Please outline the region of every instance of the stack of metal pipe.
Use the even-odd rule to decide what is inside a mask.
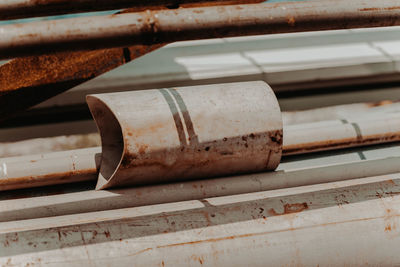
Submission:
[[[89,265],[186,266],[344,265],[397,265],[400,259],[395,249],[400,242],[398,233],[400,170],[398,144],[400,140],[400,120],[397,103],[374,104],[370,103],[295,112],[282,112],[272,89],[263,81],[88,95],[87,102],[99,131],[101,147],[0,159],[0,191],[26,189],[27,196],[16,200],[20,191],[0,192],[0,265],[50,265]],[[271,4],[258,1],[133,1],[51,1],[8,0],[0,3],[0,20],[49,15],[129,8],[109,16],[98,16],[0,26],[0,59],[20,57],[0,66],[0,120],[5,120],[47,99],[171,42],[205,38],[303,31],[400,25],[400,8],[392,1],[319,1]],[[60,193],[53,193],[61,187],[41,187],[64,184]],[[347,161],[355,153],[359,158]],[[306,157],[314,154],[313,162]]]

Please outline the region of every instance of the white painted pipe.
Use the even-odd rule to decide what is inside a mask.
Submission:
[[[350,119],[348,121],[338,120],[291,125],[284,125],[283,155],[303,153],[308,153],[317,150],[328,150],[339,148],[376,144],[398,140],[400,133],[400,123],[398,113],[380,114],[378,118],[372,113],[366,113],[363,117]],[[28,156],[22,157],[6,158],[0,159],[0,191],[22,188],[36,187],[38,186],[62,183],[69,183],[82,180],[96,180],[100,157],[101,147],[84,150],[76,150]],[[382,157],[392,155],[383,152]],[[74,160],[75,164],[72,164],[71,160]],[[333,163],[336,159],[331,159]],[[330,159],[325,162],[328,164]]]
[[[283,122],[285,126],[297,124],[302,124],[314,122],[335,120],[348,119],[355,119],[364,116],[368,116],[371,114],[375,114],[381,116],[384,114],[400,112],[400,102],[398,101],[385,100],[378,102],[357,103],[351,104],[337,105],[311,109],[295,111],[288,111],[282,112]]]
[[[74,266],[237,266],[395,266],[400,264],[400,255],[397,250],[400,245],[399,225],[400,221],[400,180],[383,177],[372,177],[367,179],[320,185],[231,196],[140,207],[0,223],[0,265],[8,266]]]
[[[104,189],[112,186],[133,185],[170,182],[172,180],[192,179],[270,170],[274,170],[280,162],[282,151],[282,122],[280,109],[274,93],[265,82],[249,82],[200,86],[94,95],[86,97],[89,107],[98,126],[102,141],[102,160],[96,189]]]
[[[49,185],[69,183],[91,180],[95,179],[101,156],[101,147],[95,147],[97,148],[81,149],[64,152],[56,152],[45,154],[32,155],[20,157],[3,158],[0,162],[0,191],[43,186]]]
[[[328,121],[322,121],[302,124],[288,125],[284,127],[283,150],[284,155],[289,155],[331,150],[336,149],[375,144],[380,144],[390,142],[400,141],[400,113],[376,114],[372,113],[368,113],[360,117],[356,118]]]
[[[395,179],[400,171],[400,156],[387,157],[369,160],[361,160],[335,164],[330,164],[327,158],[325,165],[315,167],[311,163],[307,168],[291,169],[290,165],[282,170],[271,172],[213,179],[209,179],[169,184],[109,190],[95,190],[66,193],[55,195],[35,197],[33,202],[30,198],[12,199],[5,199],[0,202],[0,222],[7,221],[30,219],[81,213],[142,206],[191,200],[248,193],[294,187],[340,181],[372,176],[384,175],[387,179],[391,178]]]

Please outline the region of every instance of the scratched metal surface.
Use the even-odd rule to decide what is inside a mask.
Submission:
[[[242,266],[246,265],[257,266],[357,266],[365,264],[376,266],[393,266],[399,264],[400,260],[397,250],[400,240],[399,233],[399,173],[380,177],[371,177],[366,179],[238,195],[139,207],[51,217],[42,219],[32,219],[0,223],[0,262],[5,266],[10,266],[27,264],[34,266],[79,266],[83,265],[98,266],[131,266],[132,262],[137,266]]]

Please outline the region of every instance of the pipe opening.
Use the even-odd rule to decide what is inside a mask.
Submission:
[[[96,187],[98,190],[113,177],[122,159],[124,147],[123,137],[121,125],[109,107],[100,99],[94,96],[87,96],[87,102],[93,117],[96,123],[101,136],[102,150],[102,155],[100,167],[98,183]]]

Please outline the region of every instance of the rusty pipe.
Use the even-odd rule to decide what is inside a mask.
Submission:
[[[137,58],[164,46],[160,44],[147,46],[137,46],[82,52],[68,52],[42,56],[36,56],[24,58],[18,58],[0,66],[0,121],[7,119],[19,112],[25,110],[91,79],[127,63]]]
[[[0,201],[0,222],[16,220],[23,220],[71,214],[119,209],[166,203],[176,202],[249,193],[327,183],[376,176],[387,179],[397,179],[400,171],[399,158],[388,153],[384,157],[377,159],[371,159],[332,164],[327,158],[323,166],[308,166],[302,169],[293,169],[287,166],[280,167],[279,171],[219,178],[158,185],[107,190],[95,190],[76,192],[69,192],[71,187],[67,187],[62,193],[54,195],[47,195],[46,192],[51,193],[52,189],[40,189],[42,197],[36,197],[34,202],[27,198],[15,199],[15,192],[2,192],[2,201]],[[35,170],[34,164],[26,162],[25,166],[30,167],[32,171],[27,173],[32,175]],[[46,169],[50,167],[43,162],[37,161],[36,166],[41,165]],[[95,171],[91,176],[91,180],[95,180],[97,176]],[[31,192],[23,194],[28,198]],[[66,155],[66,161],[68,161],[70,155]],[[63,181],[73,178],[70,176]],[[92,166],[96,166],[93,159]],[[53,160],[56,165],[61,165]],[[31,196],[35,196],[35,190]],[[25,167],[19,165],[20,169]],[[4,189],[1,185],[0,191]],[[13,164],[16,169],[17,164]],[[46,161],[50,163],[50,159]]]
[[[382,114],[383,110],[371,112],[365,112],[364,116],[345,119],[335,120],[289,125],[283,125],[283,156],[287,156],[291,154],[299,154],[359,146],[399,141],[400,139],[400,116],[396,113],[386,113]],[[75,173],[86,173],[85,178],[89,180],[95,180],[98,172],[98,163],[95,158],[99,159],[101,148],[93,148],[93,152],[87,154],[88,159],[85,159],[86,164],[76,165],[74,169],[70,163],[70,165],[62,163],[54,165],[51,158],[60,158],[60,162],[69,162],[78,151],[72,151],[64,152],[62,160],[59,153],[36,156],[17,157],[10,159],[1,159],[0,164],[5,166],[0,174],[0,191],[22,188],[62,183],[69,183],[82,178],[82,177],[75,178]],[[397,106],[392,108],[389,106],[384,109],[392,110],[396,110]],[[120,160],[120,155],[115,155],[114,161]],[[29,183],[26,183],[23,177],[29,178]],[[8,173],[3,173],[6,168]],[[121,139],[116,143],[122,143]],[[63,169],[56,166],[64,166]]]
[[[282,121],[280,109],[276,98],[271,88],[264,81],[248,82],[153,90],[94,95],[88,95],[87,102],[100,132],[102,143],[102,159],[100,167],[97,189],[102,189],[114,186],[129,185],[138,185],[169,182],[173,180],[201,178],[270,170],[274,170],[280,162],[282,150]]]
[[[340,0],[334,1],[326,0],[324,1],[312,1],[271,4],[255,4],[179,9],[181,10],[162,10],[91,17],[86,17],[53,21],[48,21],[15,25],[8,25],[0,27],[0,58],[6,58],[69,50],[85,50],[124,46],[138,44],[152,44],[178,41],[250,35],[340,29],[388,26],[400,25],[400,9],[396,0],[383,0],[379,1],[365,0],[356,0],[352,1]]]
[[[121,48],[115,48],[93,51],[57,53],[50,55],[33,56],[29,53],[28,57],[14,59],[6,64],[0,66],[0,121],[8,118],[19,112],[29,108],[89,80],[129,62],[141,56],[164,46],[164,44],[156,44],[152,45],[138,45]],[[241,3],[241,0],[233,0],[231,1],[198,1],[198,4],[194,2],[189,6],[223,4],[230,4]],[[121,14],[135,11],[135,8],[130,8],[117,13]],[[250,0],[246,2],[254,3],[259,2],[259,0]],[[156,9],[163,9],[163,6],[157,6]],[[12,3],[8,2],[1,2],[5,5]],[[34,3],[45,3],[45,1],[37,2]]]
[[[156,44],[154,45],[139,45],[127,47],[106,49],[102,50],[78,52],[68,52],[37,56],[32,56],[14,59],[7,63],[0,66],[0,121],[7,119],[19,112],[34,106],[54,96],[64,92],[76,86],[92,79],[104,73],[116,68],[157,49],[165,45],[163,44]],[[132,12],[129,8],[118,13]]]
[[[43,0],[39,1],[25,0],[2,0],[0,3],[0,20],[5,20],[45,16],[96,11],[115,10],[125,8],[130,8],[131,11],[140,11],[148,9],[160,9],[160,7],[166,7],[175,8],[180,7],[203,6],[235,4],[256,3],[265,1],[263,0],[145,0],[147,1],[139,0],[80,0],[76,1],[62,0]]]
[[[399,174],[389,177],[373,177],[366,179],[254,193],[130,208],[91,212],[0,223],[0,264],[4,266],[10,265],[19,266],[29,265],[38,266],[80,266],[84,265],[103,266],[111,265],[130,266],[134,262],[136,266],[312,266],[394,266],[400,263],[398,226],[400,222],[400,183]],[[33,202],[36,198],[27,198]]]

